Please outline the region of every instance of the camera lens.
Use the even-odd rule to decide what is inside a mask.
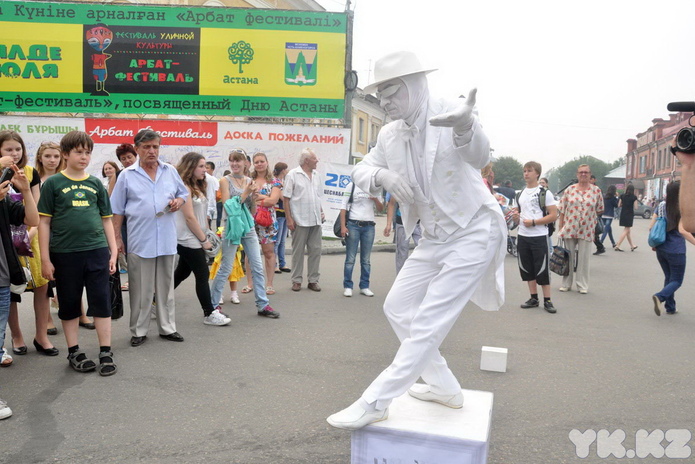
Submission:
[[[676,143],[678,150],[687,153],[691,153],[695,152],[695,128],[687,127],[680,130],[677,135],[676,139]]]

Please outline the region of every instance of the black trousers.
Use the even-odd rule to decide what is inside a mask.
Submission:
[[[549,264],[549,256],[548,236],[527,237],[519,235],[517,241],[518,260],[521,277],[523,281],[531,281],[535,280],[538,285],[550,285]]]
[[[177,245],[177,252],[180,257],[179,261],[174,273],[174,288],[178,287],[181,282],[188,278],[192,271],[194,275],[196,283],[196,294],[205,316],[210,315],[214,309],[211,299],[210,289],[208,285],[209,275],[209,271],[206,254],[202,248],[195,249]]]

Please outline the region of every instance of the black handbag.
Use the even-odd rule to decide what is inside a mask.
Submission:
[[[110,298],[112,314],[111,317],[112,320],[116,320],[120,318],[124,315],[124,311],[122,294],[120,274],[118,269],[114,274],[110,275],[109,281],[110,291]]]
[[[341,226],[341,222],[340,211],[334,223],[333,228],[334,235],[339,238],[343,238],[342,233]],[[353,183],[345,214],[345,223],[347,224],[349,217],[350,207],[353,202],[353,196],[355,187],[354,183]]]

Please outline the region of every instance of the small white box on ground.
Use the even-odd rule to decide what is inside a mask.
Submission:
[[[351,464],[413,463],[462,464],[486,464],[487,458],[493,399],[493,394],[489,392],[462,390],[464,401],[463,409],[453,409],[435,403],[418,400],[412,397],[407,393],[393,400],[389,408],[389,416],[387,420],[375,423],[351,433]]]
[[[508,350],[505,348],[483,346],[481,356],[480,369],[483,370],[499,372],[506,372],[507,366],[507,360]]]

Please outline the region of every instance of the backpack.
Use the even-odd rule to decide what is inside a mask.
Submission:
[[[546,196],[549,190],[541,186],[539,189],[539,194],[538,198],[540,207],[544,216],[548,214],[546,207]],[[552,236],[555,230],[555,221],[550,223],[546,224],[548,231],[548,236]],[[516,204],[519,210],[519,215],[521,212],[521,206],[519,200],[522,190],[516,194]]]

